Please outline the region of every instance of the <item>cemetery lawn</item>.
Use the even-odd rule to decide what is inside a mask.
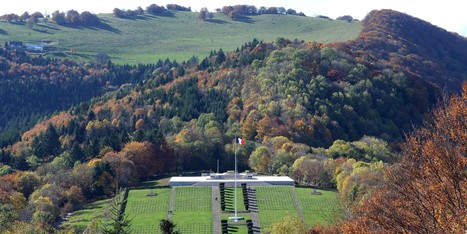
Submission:
[[[229,188],[225,188],[225,196],[226,212],[232,212],[232,217],[235,211],[235,199],[234,188],[232,187],[227,187]],[[243,198],[242,188],[240,187],[236,189],[237,211],[245,211],[245,206]]]
[[[298,216],[298,212],[294,200],[292,192],[293,186],[259,186],[255,187],[256,191],[256,196],[258,205],[259,213],[259,218],[261,229],[270,228],[273,223],[277,220],[282,219],[286,216]]]
[[[132,227],[133,233],[159,233],[159,223],[161,219],[167,219],[170,201],[171,188],[165,188],[163,189],[154,189],[132,190],[129,191],[126,208],[125,211],[125,215],[130,219],[132,219]],[[155,196],[147,196],[152,191],[158,195]]]
[[[213,218],[211,204],[212,196],[211,187],[175,187],[175,191],[173,213],[172,221],[176,224],[178,230],[182,233],[197,233],[202,234],[204,233],[209,234],[213,233]]]
[[[307,188],[296,188],[296,193],[306,222],[309,227],[313,226],[316,224],[326,225],[334,223],[335,221],[339,219],[342,213],[339,206],[338,196],[337,192],[332,191],[320,190],[316,190],[322,195],[312,195],[313,189]]]
[[[289,186],[266,186],[264,187],[256,187],[256,194],[259,210],[259,217],[261,228],[271,228],[271,225],[276,221],[281,219],[286,216],[299,217],[299,213],[295,203],[292,190],[294,188]],[[316,190],[322,194],[320,195],[312,195],[313,189],[309,188],[295,188],[299,204],[303,214],[303,217],[308,226],[311,227],[317,224],[328,225],[333,223],[340,218],[341,214],[338,201],[337,192],[322,190]]]
[[[302,211],[303,217],[309,227],[319,224],[324,225],[330,225],[341,218],[341,212],[336,191],[317,190],[320,194],[314,196],[312,188],[295,188],[291,186],[256,186],[255,190],[258,207],[258,213],[261,229],[270,229],[274,222],[282,219],[286,216],[299,217],[298,204]],[[204,233],[209,234],[213,233],[212,193],[211,187],[186,186],[188,187],[174,187],[174,196],[172,216],[172,220],[178,230],[182,233]],[[160,188],[156,189],[134,189],[129,191],[125,214],[131,221],[132,233],[160,233],[159,224],[161,219],[167,219],[170,205],[171,188]],[[64,223],[62,227],[71,227],[81,234],[94,220],[99,225],[105,221],[111,199],[107,199],[94,202],[77,211]],[[234,215],[234,188],[227,187],[225,191],[226,199],[226,211],[222,212],[220,219],[228,220]],[[243,199],[242,188],[236,189],[238,215],[246,220],[251,219],[251,213],[246,213]],[[246,225],[238,226],[229,221],[228,233],[247,233]],[[157,196],[148,196],[152,191]],[[295,200],[293,189],[298,199]],[[220,196],[217,201],[220,202]]]

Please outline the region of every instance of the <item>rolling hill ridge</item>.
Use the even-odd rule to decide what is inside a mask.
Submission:
[[[467,39],[457,34],[449,32],[417,18],[391,10],[371,11],[362,22],[364,28],[356,40],[344,43],[338,47],[347,52],[357,59],[368,62],[379,69],[388,66],[398,71],[404,71],[405,75],[421,78],[433,84],[442,89],[459,92],[461,88],[461,84],[467,80]]]

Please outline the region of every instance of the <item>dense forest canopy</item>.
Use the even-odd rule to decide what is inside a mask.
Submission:
[[[82,64],[66,59],[53,59],[42,57],[30,57],[26,52],[14,49],[9,49],[8,42],[6,47],[0,49],[0,62],[1,66],[0,75],[0,106],[1,110],[0,119],[0,146],[4,147],[18,140],[22,132],[33,126],[38,119],[57,111],[66,109],[109,91],[116,90],[123,84],[139,82],[151,76],[156,67],[163,71],[171,68],[172,64],[166,60],[166,65],[161,61],[155,64],[132,66],[114,66],[110,63],[106,64],[101,64],[96,60],[92,62]]]
[[[139,140],[147,140],[148,134],[162,135],[167,139],[174,137],[174,143],[192,143],[196,141],[206,142],[210,135],[206,133],[203,124],[192,125],[193,120],[210,117],[204,124],[211,123],[220,136],[217,148],[229,142],[227,136],[232,137],[236,134],[250,141],[260,143],[279,136],[313,147],[329,147],[336,140],[355,141],[366,135],[373,136],[392,142],[402,139],[404,131],[410,131],[412,123],[421,123],[424,114],[435,100],[438,91],[424,81],[408,78],[401,72],[395,72],[388,68],[381,71],[360,63],[334,48],[315,43],[306,43],[279,38],[275,43],[263,43],[255,41],[246,44],[236,52],[225,54],[221,49],[196,64],[180,64],[168,62],[144,66],[114,66],[110,64],[96,69],[93,86],[97,93],[102,93],[104,88],[110,86],[119,86],[125,82],[136,83],[135,88],[122,89],[93,100],[92,105],[79,104],[70,111],[75,116],[77,125],[86,127],[85,141],[99,141],[100,149],[109,145],[115,150],[120,150],[126,142],[102,143],[107,138],[120,131]],[[211,147],[196,155],[208,164],[186,169],[201,169],[214,162],[203,156],[213,151]],[[106,129],[103,134],[91,134],[95,128]],[[74,139],[74,134],[61,133]],[[84,83],[93,80],[87,76]],[[216,153],[217,157],[222,157],[223,153]],[[78,80],[84,75],[77,73]],[[140,80],[131,79],[132,75]],[[90,119],[90,114],[96,117]]]
[[[252,169],[261,173],[290,175],[300,184],[338,188],[345,218],[352,219],[355,210],[374,188],[383,184],[389,163],[398,162],[397,146],[414,127],[422,124],[444,91],[457,92],[465,78],[466,40],[402,14],[389,11],[377,11],[369,14],[364,23],[365,27],[357,40],[345,43],[325,44],[278,38],[273,42],[263,42],[255,39],[240,46],[234,51],[217,50],[201,60],[196,57],[180,63],[168,59],[154,64],[116,65],[109,61],[96,60],[85,63],[31,56],[6,44],[0,51],[0,141],[0,209],[10,215],[1,217],[1,230],[13,230],[16,226],[31,221],[34,227],[51,231],[57,217],[73,210],[85,201],[113,195],[118,187],[131,186],[154,175],[188,171],[214,170],[219,159],[221,171],[233,169],[233,154],[239,156],[239,170]],[[435,38],[434,51],[421,44],[421,39],[404,30],[418,24],[429,29]],[[242,147],[234,147],[234,138],[239,136],[248,142]],[[450,49],[442,50],[440,38],[447,41]],[[404,152],[419,150],[404,146]],[[416,143],[418,138],[409,138]],[[395,178],[393,183],[401,182]]]

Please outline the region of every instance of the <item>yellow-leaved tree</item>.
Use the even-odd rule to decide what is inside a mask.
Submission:
[[[286,217],[273,223],[271,229],[271,234],[302,234],[307,233],[308,228],[307,227],[307,226],[303,220],[297,217],[290,216],[286,216]]]

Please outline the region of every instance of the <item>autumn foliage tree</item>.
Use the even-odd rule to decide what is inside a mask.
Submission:
[[[403,146],[403,157],[401,163],[395,166],[387,172],[387,183],[371,198],[356,210],[355,218],[346,222],[343,227],[343,232],[348,233],[464,233],[467,228],[467,176],[466,172],[467,164],[467,84],[463,84],[462,96],[450,98],[449,102],[444,102],[434,111],[432,121],[425,127],[411,134]]]
[[[145,141],[147,142],[130,142],[125,145],[123,149],[119,154],[125,159],[131,161],[134,165],[136,172],[141,179],[150,176],[163,172],[169,164],[171,157],[170,153],[164,144],[160,145],[154,145],[153,143]],[[128,167],[131,165],[127,165]],[[124,169],[122,165],[122,169]]]
[[[287,216],[283,218],[283,219],[275,221],[272,225],[270,234],[280,234],[287,233],[294,234],[307,233],[307,226],[305,222],[301,219],[297,217]]]
[[[114,152],[109,152],[104,155],[103,160],[109,163],[116,174],[117,185],[117,189],[121,187],[124,187],[132,185],[137,181],[138,177],[137,172],[135,168],[135,164],[131,161],[126,158],[123,154],[118,154]]]

